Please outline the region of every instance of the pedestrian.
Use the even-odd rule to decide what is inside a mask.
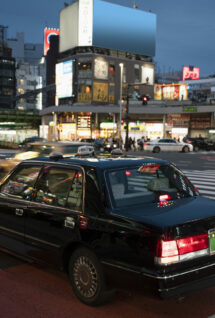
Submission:
[[[136,144],[135,137],[132,141],[133,151],[136,151]]]

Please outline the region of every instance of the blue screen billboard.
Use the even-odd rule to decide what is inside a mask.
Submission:
[[[155,56],[155,47],[156,25],[156,15],[152,13],[136,9],[126,7],[99,0],[94,0],[93,19],[93,46],[103,47],[104,48],[117,50],[139,54],[149,56]]]
[[[73,94],[73,62],[74,61],[70,60],[68,61],[67,61],[59,63],[56,64],[56,96],[58,99],[63,98],[71,97]]]

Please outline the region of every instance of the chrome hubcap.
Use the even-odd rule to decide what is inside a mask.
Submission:
[[[74,281],[77,288],[81,295],[85,297],[90,298],[94,296],[95,295],[98,288],[98,275],[95,267],[88,257],[84,256],[80,256],[76,261],[74,265],[74,272],[73,270],[74,277]]]

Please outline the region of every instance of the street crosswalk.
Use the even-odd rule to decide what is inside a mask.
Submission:
[[[188,178],[195,186],[198,190],[200,194],[201,195],[210,199],[211,199],[215,200],[215,170],[205,170],[201,171],[197,170],[183,170],[184,173]]]

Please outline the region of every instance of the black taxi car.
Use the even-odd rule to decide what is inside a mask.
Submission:
[[[215,285],[215,203],[211,200],[200,197],[197,190],[182,172],[169,162],[151,158],[119,157],[64,158],[59,154],[54,153],[48,158],[39,158],[23,161],[0,182],[0,246],[6,250],[28,258],[43,261],[63,269],[68,275],[75,294],[84,304],[97,305],[106,300],[110,292],[106,287],[104,267],[109,266],[137,273],[154,281],[157,290],[163,298],[178,296],[197,289]]]

